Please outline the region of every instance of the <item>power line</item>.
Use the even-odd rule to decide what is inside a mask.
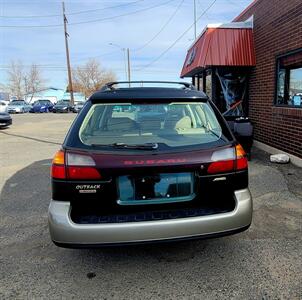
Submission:
[[[72,23],[68,24],[70,25],[74,25],[90,23],[97,22],[105,21],[117,18],[126,16],[131,15],[145,11],[159,7],[167,4],[171,2],[173,2],[176,0],[169,0],[162,3],[145,8],[140,9],[132,12],[122,14],[115,16],[98,19],[88,21],[84,21]]]
[[[142,46],[137,48],[131,51],[139,51],[146,47],[147,46],[160,35],[163,30],[164,30],[174,17],[184,2],[184,0],[182,0],[176,8],[175,10],[164,25],[162,27],[151,39]]]
[[[84,24],[91,23],[107,21],[118,18],[130,15],[132,15],[156,8],[167,4],[176,0],[169,0],[162,3],[145,8],[140,9],[135,11],[122,14],[114,16],[103,18],[85,21],[69,23],[69,26],[74,25]],[[43,28],[60,27],[64,25],[62,24],[49,24],[47,25],[0,25],[0,28]]]
[[[194,26],[195,22],[193,22],[175,41],[165,50],[158,56],[149,63],[137,69],[134,70],[136,71],[140,71],[151,66],[152,65],[156,62],[163,56],[171,49],[173,48],[178,41],[190,31],[193,26]],[[199,21],[204,14],[214,5],[217,0],[214,0],[203,12],[196,20],[197,21]]]
[[[113,6],[95,9],[88,10],[75,12],[67,13],[66,14],[67,16],[74,15],[89,13],[93,12],[100,11],[104,10],[117,8],[131,5],[135,4],[139,2],[143,2],[145,0],[138,0],[133,2],[121,4]],[[0,15],[0,18],[8,18],[6,19],[13,18],[19,19],[30,18],[40,18],[57,17],[61,17],[61,14],[55,14],[53,15],[41,15],[23,16],[8,16]]]
[[[166,74],[174,74],[178,73],[176,71],[168,70],[161,68],[160,69],[156,69],[148,70],[140,72],[140,74],[162,74],[163,72]],[[46,74],[49,72],[57,72],[66,73],[67,69],[66,67],[57,68],[53,68],[45,67],[47,68],[42,68],[40,69],[46,73]],[[123,72],[124,70],[124,68],[116,68],[114,67],[110,69],[115,72]],[[7,72],[8,68],[4,68],[0,67],[0,72]],[[80,70],[88,70],[87,68],[83,68],[79,67]]]

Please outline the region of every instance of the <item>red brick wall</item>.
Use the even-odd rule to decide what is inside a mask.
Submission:
[[[251,76],[249,90],[250,97],[249,104],[249,114],[255,126],[255,139],[264,143],[282,150],[302,158],[302,108],[286,108],[274,106],[276,56],[302,47],[302,0],[258,0],[234,20],[237,21],[244,21],[254,14],[254,35],[256,55],[256,66],[253,70]]]

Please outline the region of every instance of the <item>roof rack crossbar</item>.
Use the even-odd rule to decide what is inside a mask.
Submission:
[[[190,83],[186,82],[168,81],[116,81],[114,82],[109,82],[104,85],[101,89],[101,91],[111,90],[115,90],[114,86],[120,84],[128,84],[130,87],[132,83],[133,84],[141,84],[142,87],[145,84],[155,83],[162,84],[166,84],[183,85],[184,87],[184,89],[196,90],[195,86]]]

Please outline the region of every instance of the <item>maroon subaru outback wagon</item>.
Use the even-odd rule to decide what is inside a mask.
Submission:
[[[56,245],[67,247],[89,247],[112,244],[164,241],[179,239],[228,235],[245,230],[250,226],[252,218],[252,201],[248,186],[248,166],[245,152],[235,139],[222,116],[208,97],[188,83],[138,82],[133,82],[125,87],[121,82],[109,83],[100,91],[91,96],[73,123],[60,150],[55,155],[52,166],[52,197],[49,209],[49,225],[51,238]]]

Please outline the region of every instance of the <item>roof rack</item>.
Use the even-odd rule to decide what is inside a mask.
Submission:
[[[115,82],[111,82],[107,83],[102,87],[100,91],[102,91],[115,90],[114,86],[120,84],[128,84],[129,86],[129,88],[131,88],[131,84],[141,84],[141,88],[142,86],[143,88],[144,84],[152,84],[156,83],[161,84],[167,84],[182,85],[183,87],[183,89],[196,90],[196,88],[191,83],[185,82],[164,81],[117,81]]]

